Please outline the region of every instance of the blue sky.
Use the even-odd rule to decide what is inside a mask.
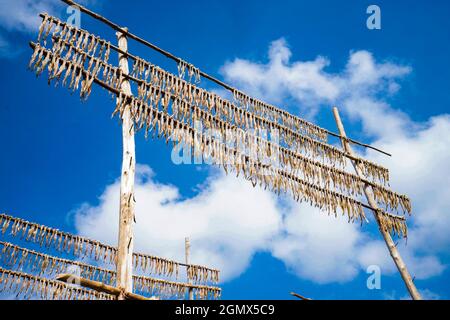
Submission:
[[[346,1],[345,5],[332,1],[110,1],[106,7],[98,1],[85,1],[89,7],[163,48],[192,63],[200,69],[336,132],[331,110],[333,104],[339,105],[349,136],[384,147],[394,155],[391,159],[372,153],[365,155],[390,167],[393,188],[412,197],[414,207],[408,244],[399,240],[399,246],[409,265],[418,287],[426,298],[449,298],[450,206],[446,201],[450,195],[448,183],[450,153],[448,147],[450,127],[448,86],[450,74],[450,39],[449,5],[447,1]],[[176,166],[170,161],[171,149],[161,141],[148,140],[139,133],[136,138],[139,168],[137,201],[141,202],[138,214],[137,246],[140,250],[182,259],[184,235],[192,237],[194,262],[216,265],[224,270],[223,298],[290,299],[289,292],[294,291],[315,299],[401,299],[408,295],[399,276],[394,270],[373,223],[359,227],[345,222],[250,187],[246,183],[205,166]],[[110,119],[114,103],[104,91],[96,89],[87,102],[82,102],[64,88],[48,86],[44,77],[38,78],[26,68],[31,51],[26,44],[37,35],[33,17],[43,8],[64,19],[68,16],[59,1],[0,1],[0,66],[4,76],[1,81],[0,130],[2,153],[0,160],[0,211],[112,243],[116,241],[115,193],[121,166],[121,129],[117,119]],[[130,51],[174,72],[176,64],[136,43],[130,42]],[[379,291],[366,289],[366,265],[381,265],[383,285]],[[381,30],[368,30],[366,9],[371,3],[381,7]],[[115,42],[114,33],[97,22],[83,15],[80,25]],[[201,84],[211,89],[218,89],[204,79]]]

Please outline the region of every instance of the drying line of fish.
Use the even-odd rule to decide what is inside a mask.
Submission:
[[[252,112],[262,117],[279,123],[286,127],[299,132],[302,132],[307,135],[326,143],[328,139],[328,134],[327,130],[316,125],[306,120],[291,114],[284,110],[264,102],[258,99],[251,97],[239,90],[234,88],[232,91],[234,99],[243,107]]]
[[[276,129],[281,133],[280,142],[284,142],[290,148],[315,158],[321,158],[330,162],[334,165],[345,166],[345,157],[350,157],[345,152],[328,144],[319,142],[306,136],[297,133],[278,124],[272,123],[246,110],[239,108],[232,103],[211,92],[206,91],[191,84],[156,66],[138,58],[135,62],[131,75],[139,77],[138,96],[147,102],[156,104],[161,103],[164,110],[168,110],[169,99],[164,100],[160,91],[169,94],[174,102],[178,116],[183,119],[189,118],[190,110],[189,105],[195,105],[214,115],[221,117],[229,123],[243,129],[249,134],[258,133],[265,129]],[[359,158],[351,158],[362,164],[365,175],[386,185],[389,179],[389,173],[387,169],[367,160]],[[295,152],[285,148],[293,153]]]
[[[0,241],[0,260],[4,265],[17,270],[21,270],[25,269],[30,270],[33,274],[36,273],[40,276],[44,275],[53,276],[63,273],[74,273],[73,267],[77,268],[75,271],[80,277],[115,286],[116,282],[116,272],[111,270],[91,265],[81,262],[52,256],[18,246],[11,243]],[[184,297],[186,292],[190,288],[198,294],[198,298],[203,299],[216,298],[220,297],[221,288],[212,286],[200,285],[170,281],[143,276],[133,276],[134,292],[137,290],[153,295],[168,297]],[[197,275],[195,273],[191,275],[194,280]]]
[[[29,63],[29,68],[35,71],[38,76],[47,68],[48,72],[48,82],[54,81],[57,83],[61,82],[63,86],[67,86],[70,90],[75,91],[80,89],[80,98],[87,99],[91,92],[92,85],[96,77],[101,77],[110,87],[118,87],[120,79],[121,72],[97,58],[89,58],[86,54],[80,53],[75,50],[69,50],[63,57],[59,55],[61,46],[61,39],[55,41],[54,53],[38,44],[35,45],[34,51]]]
[[[179,116],[183,118],[189,118],[190,108],[183,108],[182,102],[188,105],[195,105],[233,125],[247,132],[251,132],[267,139],[267,135],[261,134],[276,130],[279,134],[279,146],[285,145],[290,149],[314,158],[320,159],[324,162],[328,162],[335,166],[345,167],[346,161],[350,156],[340,149],[333,146],[300,133],[278,123],[272,122],[252,112],[242,108],[212,92],[207,91],[179,78],[172,74],[138,57],[134,66],[140,66],[145,65],[145,67],[133,68],[131,75],[143,81],[138,84],[138,96],[149,103],[162,103],[162,107],[167,110],[169,100],[162,100],[162,96],[157,89],[170,94],[177,103]],[[389,173],[387,169],[365,159],[351,157],[362,165],[364,172],[367,176],[384,184],[389,181]]]
[[[311,201],[312,204],[321,208],[326,208],[330,214],[330,210],[336,209],[338,206],[342,209],[343,213],[345,212],[349,215],[349,220],[353,220],[358,216],[361,218],[360,212],[363,210],[357,206],[355,210],[350,210],[351,206],[348,203],[359,203],[358,201],[322,188],[317,189],[317,186],[309,187],[311,184],[302,180],[299,181],[303,182],[299,185],[305,186],[316,191],[312,192],[308,192],[308,190],[301,190],[302,197],[299,196],[300,192],[299,188],[290,187],[290,188],[294,197],[298,200],[305,201],[303,200]],[[268,180],[267,175],[262,175],[260,170],[256,168],[261,169],[259,164],[256,166],[243,166],[243,171],[253,173],[250,175],[246,174],[246,177],[252,176],[251,180],[253,181],[254,186],[258,180],[255,173],[259,171],[259,175],[264,178],[259,180],[261,184],[264,182],[265,186],[279,191],[282,184],[287,185],[289,181],[291,185],[297,184],[290,181],[292,180],[298,182],[298,179],[290,179],[288,176],[288,181],[284,182],[282,178],[274,179],[276,184],[267,183]],[[151,119],[148,117],[153,115],[153,112],[146,112],[147,107],[143,108],[144,104],[141,97],[140,101],[136,99],[133,100],[135,105],[135,121],[141,128],[145,123],[148,131],[150,123],[154,127],[155,118]],[[176,129],[180,129],[180,125],[174,126],[175,123],[173,118],[166,116],[168,128],[171,132]],[[162,105],[166,107],[170,99],[167,97],[163,97]],[[116,111],[122,112],[124,103],[119,103]],[[167,140],[172,134],[165,134]],[[237,168],[237,172],[240,172],[238,163]],[[160,127],[158,137],[161,133],[161,125]],[[391,220],[401,221],[400,220],[391,218]],[[201,143],[203,151],[205,146]],[[337,197],[329,196],[331,195],[337,195]],[[305,195],[310,196],[304,199]],[[277,180],[282,180],[278,184]],[[310,200],[314,197],[314,201]],[[214,144],[210,144],[211,147]],[[218,163],[224,163],[223,161]],[[285,191],[288,188],[284,188]]]
[[[170,102],[172,114],[174,118],[190,124],[192,126],[200,120],[202,127],[216,133],[226,141],[232,140],[226,138],[228,132],[232,132],[234,137],[233,145],[240,146],[245,150],[254,150],[253,154],[256,161],[262,162],[269,157],[276,154],[282,168],[290,170],[293,175],[301,175],[311,183],[322,184],[328,188],[332,186],[340,191],[345,192],[349,195],[362,195],[365,184],[371,185],[374,191],[375,199],[388,210],[400,210],[411,213],[411,206],[409,198],[405,195],[399,194],[381,185],[362,178],[356,175],[315,160],[278,145],[257,135],[252,131],[246,131],[197,106],[184,100],[180,100],[177,96],[152,85],[148,93],[144,95],[139,92],[138,97],[157,108],[168,112]],[[138,109],[138,118],[141,117],[142,108]],[[162,107],[157,106],[160,102]],[[141,122],[141,126],[146,122]]]
[[[114,300],[114,296],[99,292],[78,287],[55,280],[48,279],[28,274],[22,272],[7,270],[0,267],[0,292],[12,293],[19,297],[26,299],[36,298],[46,300]]]
[[[8,242],[0,241],[1,253],[0,261],[11,269],[20,270],[28,269],[32,273],[40,276],[44,275],[53,276],[64,273],[72,273],[75,267],[81,277],[109,284],[113,282],[115,275],[113,271],[101,268],[77,261],[55,257],[29,249],[23,248]]]
[[[219,299],[221,295],[221,288],[202,285],[194,285],[176,282],[150,278],[141,276],[133,276],[133,288],[134,292],[142,292],[151,296],[156,295],[163,298],[170,297],[174,297],[183,299],[186,297],[189,287],[193,292],[195,300],[200,299],[204,300],[209,299]]]
[[[281,133],[280,141],[285,143],[288,147],[316,158],[325,158],[333,164],[345,165],[345,152],[328,144],[310,138],[311,131],[318,130],[323,133],[323,129],[300,118],[294,117],[305,129],[304,135],[300,134],[294,130],[257,115],[246,108],[241,108],[215,94],[198,87],[136,56],[131,74],[147,80],[141,83],[139,93],[144,96],[153,97],[148,91],[152,90],[151,84],[170,92],[177,96],[182,100],[186,100],[190,103],[195,103],[225,118],[228,122],[233,123],[247,131],[252,130],[260,131],[262,129],[277,130]],[[109,43],[84,30],[68,25],[56,18],[46,15],[45,14],[41,30],[51,30],[51,25],[55,26],[52,38],[58,37],[58,55],[60,55],[61,43],[70,46],[69,55],[76,50],[73,61],[86,60],[86,55],[92,57],[87,68],[94,68],[93,73],[98,73],[102,63],[105,70],[107,82],[116,84],[120,72],[111,72],[110,67],[107,63],[107,59],[100,59],[95,57],[94,43],[100,42],[102,47],[108,47],[108,53],[110,47]],[[362,164],[366,175],[383,183],[387,182],[389,178],[388,170],[369,161],[358,158],[358,162]],[[246,96],[241,92],[235,92],[235,96],[254,105],[264,104]],[[83,73],[80,68],[78,77],[73,75],[72,87],[78,88],[78,81]],[[71,33],[61,33],[63,29],[59,26],[71,29]],[[280,109],[283,117],[289,118],[288,113]],[[82,85],[81,95],[85,95],[86,89]],[[75,41],[76,35],[84,41]],[[92,77],[87,84],[88,89],[92,82]],[[58,73],[64,70],[65,63]],[[186,67],[187,63],[179,62]],[[44,38],[48,37],[49,31]]]
[[[10,235],[14,237],[19,237],[23,240],[39,244],[42,247],[49,248],[53,248],[60,252],[64,252],[79,257],[89,257],[106,263],[115,264],[117,251],[115,247],[103,244],[96,240],[92,240],[85,237],[78,236],[49,227],[31,222],[2,213],[0,216],[0,230],[3,235],[10,229]],[[179,274],[180,265],[187,266],[193,270],[192,282],[198,279],[204,282],[210,281],[216,283],[219,281],[219,271],[214,269],[192,264],[187,265],[179,263],[175,261],[146,254],[138,253],[133,253],[134,267],[140,268],[143,272],[160,276],[164,276],[171,277]]]
[[[397,216],[387,213],[380,209],[376,211],[376,213],[380,223],[381,228],[388,232],[392,234],[396,234],[405,238],[407,238],[408,233],[407,230],[407,226],[405,220],[401,221],[398,221]]]
[[[111,43],[82,29],[66,23],[57,18],[44,13],[42,22],[39,28],[38,39],[38,43],[43,43],[45,47],[51,35],[52,39],[57,36],[70,43],[76,47],[98,58],[108,64],[111,50]]]
[[[248,130],[255,129],[266,129],[270,130],[277,129],[281,133],[280,140],[284,142],[292,149],[305,152],[315,157],[325,157],[333,163],[338,161],[341,165],[345,164],[345,153],[339,149],[323,142],[323,136],[326,135],[326,130],[300,118],[294,116],[281,109],[268,105],[261,101],[249,97],[239,91],[235,90],[234,95],[236,99],[246,105],[253,105],[255,109],[239,107],[231,102],[215,94],[198,87],[155,66],[140,58],[136,57],[131,74],[142,76],[151,83],[179,95],[181,99],[187,99],[190,103],[194,102],[224,117],[228,121]],[[84,30],[76,28],[65,23],[54,17],[45,15],[40,29],[39,38],[47,39],[52,29],[52,38],[58,37],[76,49],[84,51],[86,55],[98,56],[100,61],[107,64],[111,44],[106,41]],[[367,175],[376,177],[384,182],[388,181],[388,170],[364,159],[358,159],[364,166]],[[181,61],[179,65],[179,71],[188,69],[190,74],[199,74],[199,70],[185,62]],[[270,110],[275,116],[265,117],[260,115],[262,109]],[[271,118],[281,118],[281,123],[271,120]],[[104,47],[108,54],[102,55]],[[95,49],[100,46],[99,54]],[[318,141],[309,137],[315,137]]]
[[[201,80],[200,74],[200,70],[193,65],[183,60],[179,60],[177,68],[178,68],[178,73],[179,77],[183,79],[185,77],[186,69],[187,71],[189,81],[190,83],[193,79],[195,83],[199,83]],[[143,60],[137,60],[136,59],[134,67],[132,68],[137,67],[142,70],[143,69],[141,68],[145,66],[145,64],[141,64],[142,61]]]
[[[242,172],[244,178],[252,182],[253,186],[259,183],[261,187],[267,188],[278,193],[291,193],[294,199],[300,202],[306,202],[330,214],[337,215],[338,209],[348,217],[349,221],[366,221],[362,202],[342,194],[315,185],[273,166],[265,166],[213,136],[209,136],[186,123],[182,122],[135,97],[120,94],[116,108],[113,114],[123,114],[125,107],[131,107],[131,114],[138,128],[146,127],[146,131],[158,132],[152,137],[164,138],[168,143],[170,139],[183,143],[205,158],[212,158],[212,162],[223,166],[226,173],[233,171],[238,175]],[[407,225],[404,217],[390,214],[386,216],[396,228],[392,228],[388,231],[404,230],[400,224]],[[195,148],[196,144],[201,148]]]

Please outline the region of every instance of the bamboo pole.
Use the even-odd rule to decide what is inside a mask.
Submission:
[[[190,241],[189,237],[186,237],[185,240],[185,261],[187,265],[189,265],[190,255]],[[188,294],[189,300],[194,300],[193,296],[193,292],[192,288],[189,288],[188,290]],[[186,268],[187,276],[187,282],[190,283],[189,277],[188,272],[189,274],[189,268]]]
[[[96,291],[105,293],[110,294],[116,296],[121,296],[124,298],[121,300],[157,300],[155,297],[149,298],[129,292],[124,291],[118,288],[105,284],[101,282],[91,280],[80,277],[76,275],[68,274],[61,274],[56,277],[56,280],[61,281],[67,283],[75,283],[79,285]]]
[[[402,277],[411,296],[415,300],[422,300],[421,296],[417,289],[405,264],[390,234],[381,225],[378,210],[378,205],[374,198],[370,185],[365,184],[364,189],[364,193],[371,208],[374,208],[373,213],[381,233],[385,241],[390,254]],[[339,112],[337,107],[333,107],[333,112],[337,126],[341,136],[345,138],[341,140],[342,146],[346,152],[355,157],[356,155],[347,140],[345,139],[346,135],[344,127],[340,117]],[[364,176],[357,162],[352,161],[352,164],[358,176],[362,178]]]
[[[132,262],[134,241],[133,236],[133,224],[135,219],[134,204],[134,200],[135,158],[134,126],[131,114],[131,107],[129,104],[125,106],[122,118],[123,154],[120,191],[119,235],[118,241],[117,264],[117,285],[123,292],[132,292],[133,285],[132,282]],[[129,73],[128,60],[126,56],[119,53],[119,67],[124,75]],[[127,52],[127,39],[123,33],[117,31],[118,44],[120,49]],[[121,78],[121,91],[127,95],[132,95],[130,83],[126,78]],[[121,300],[125,299],[124,295],[119,294],[117,299]]]

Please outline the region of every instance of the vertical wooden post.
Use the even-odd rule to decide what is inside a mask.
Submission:
[[[133,225],[135,217],[134,206],[134,200],[135,156],[134,125],[131,116],[131,109],[130,105],[126,105],[123,112],[122,121],[123,153],[120,192],[119,234],[118,241],[118,248],[116,265],[117,271],[117,287],[123,291],[132,292],[132,267],[133,247],[134,243],[133,234]],[[129,73],[128,60],[126,56],[119,53],[119,67],[125,75]],[[125,35],[117,31],[116,35],[118,39],[118,45],[121,50],[127,52],[127,40]],[[124,94],[131,95],[131,87],[129,81],[123,78],[121,81],[121,89]],[[126,295],[122,294],[118,296],[118,300],[124,300]]]
[[[411,296],[415,300],[422,300],[421,296],[417,289],[405,264],[389,232],[382,228],[378,212],[374,211],[373,213],[381,233],[385,241],[390,254],[402,277]],[[345,151],[352,156],[356,156],[346,138],[345,130],[338,111],[337,107],[333,107],[333,113],[340,133],[342,146]],[[373,208],[378,209],[377,203],[374,198],[371,188],[368,184],[365,184],[364,189],[364,193],[370,206]],[[352,164],[357,174],[360,178],[364,178],[363,172],[359,166],[359,164],[352,160]]]
[[[189,265],[190,255],[190,241],[189,237],[186,237],[185,240],[185,262],[188,266]],[[189,288],[189,292],[188,290],[189,296],[189,300],[193,300],[193,292],[192,288]],[[190,283],[189,276],[187,282]]]

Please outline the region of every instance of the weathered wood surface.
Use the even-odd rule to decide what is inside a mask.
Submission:
[[[123,155],[121,176],[120,191],[119,235],[118,241],[117,264],[117,281],[118,287],[124,291],[131,292],[133,287],[132,279],[133,265],[132,267],[134,242],[133,225],[135,218],[135,202],[134,193],[135,165],[136,161],[135,154],[134,125],[131,114],[131,106],[127,105],[124,110],[122,117]],[[129,73],[128,60],[126,56],[119,53],[119,67],[125,75]],[[119,48],[126,52],[128,51],[127,40],[123,33],[117,32],[118,42]],[[121,78],[121,91],[127,95],[132,95],[131,88],[129,81],[125,78]],[[121,293],[117,299],[122,300],[125,298]]]
[[[407,268],[390,234],[381,226],[377,203],[374,198],[372,193],[371,186],[365,183],[364,189],[364,193],[370,206],[376,210],[372,210],[380,231],[386,243],[390,254],[396,265],[411,296],[415,300],[422,300],[421,296],[417,289]],[[345,138],[341,140],[342,146],[346,152],[355,157],[356,155],[347,140],[345,139],[346,135],[344,127],[340,117],[338,109],[334,106],[333,112],[340,135]],[[358,176],[362,178],[364,177],[362,171],[356,162],[352,161],[352,164]]]

